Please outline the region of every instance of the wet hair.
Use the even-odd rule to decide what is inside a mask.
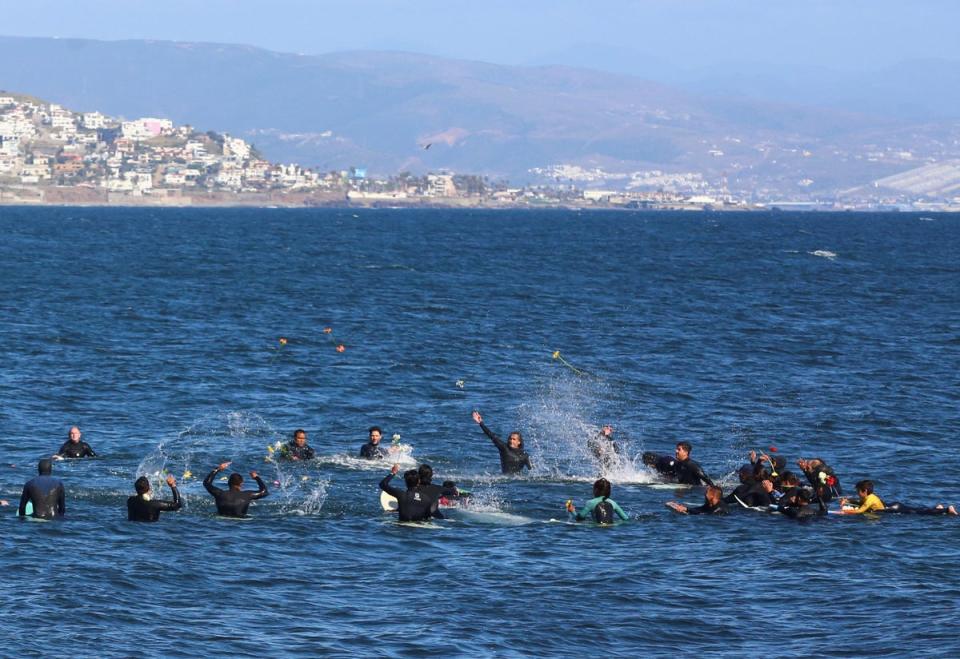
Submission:
[[[151,487],[149,481],[146,476],[142,476],[135,480],[134,486],[136,491],[138,495],[142,495],[150,491]]]
[[[422,464],[418,469],[419,480],[421,484],[427,485],[431,483],[433,472],[432,467],[428,464]]]
[[[420,480],[419,474],[418,470],[413,469],[407,470],[404,474],[404,480],[406,485],[408,489],[415,487],[419,484]]]
[[[297,435],[301,434],[302,432],[305,436],[306,434],[305,429],[299,428],[294,431],[292,436],[295,439]]]
[[[677,443],[677,448],[683,448],[688,454],[692,453],[692,447],[690,443],[686,441],[682,441]]]
[[[781,481],[782,485],[786,486],[791,487],[795,486],[799,484],[799,480],[795,473],[788,471],[786,471],[781,474]]]
[[[368,435],[374,432],[374,431],[378,432],[382,435],[383,434],[381,428],[377,426],[373,426],[368,429]]]
[[[508,434],[508,442],[514,436],[516,436],[519,441],[519,448],[523,448],[523,439],[521,433],[518,431],[514,431]]]
[[[654,452],[644,452],[642,455],[642,461],[644,465],[652,466],[656,464],[657,456]]]
[[[870,480],[863,480],[855,483],[855,488],[858,492],[862,491],[867,493],[868,495],[874,493],[874,483]]]
[[[242,475],[238,473],[234,473],[229,476],[228,485],[232,487],[242,485],[243,481]]]
[[[445,489],[456,489],[456,486],[457,487],[455,482],[450,480],[447,480],[442,483],[442,487]]]
[[[753,479],[755,475],[755,470],[753,465],[744,465],[739,468],[738,475],[742,483]]]
[[[602,497],[605,499],[609,498],[611,494],[611,484],[606,478],[599,478],[593,485],[593,497]]]
[[[47,458],[40,460],[38,464],[38,473],[41,475],[50,475],[52,471],[52,461]]]
[[[721,500],[723,496],[723,491],[721,487],[715,485],[706,487],[705,495],[709,495],[714,493],[718,496]]]

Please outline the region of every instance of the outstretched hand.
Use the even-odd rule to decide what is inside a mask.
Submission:
[[[251,478],[256,479],[258,478],[258,473],[254,470],[250,472],[249,471]]]
[[[168,475],[166,478],[166,482],[168,486],[172,488],[176,486],[176,481],[173,475]]]
[[[666,503],[666,506],[680,513],[687,513],[687,508],[685,505],[672,501]]]
[[[229,461],[227,462],[222,463],[217,467],[217,471],[223,471],[227,469],[227,468],[233,463]]]
[[[474,421],[478,424],[482,424],[482,418],[479,412],[475,410],[472,413],[472,417]]]
[[[398,473],[399,469],[399,464],[394,464],[391,468],[391,474],[395,475]]]

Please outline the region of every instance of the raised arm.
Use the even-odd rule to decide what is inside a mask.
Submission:
[[[182,504],[178,489],[177,489],[175,480],[173,476],[168,476],[166,481],[171,490],[172,497],[172,501],[158,501],[160,511],[178,511],[182,506]]]
[[[379,484],[380,489],[386,492],[392,496],[399,499],[399,497],[403,495],[403,491],[398,488],[391,486],[390,483],[393,477],[392,473],[386,476]]]
[[[254,479],[258,486],[258,491],[251,496],[251,500],[261,499],[268,496],[269,492],[265,482],[261,479],[256,471],[251,471],[250,476]]]
[[[705,483],[709,486],[715,486],[714,482],[707,475],[701,466],[697,463],[696,475]]]
[[[472,414],[473,420],[479,425],[481,429],[494,444],[499,448],[506,447],[506,444],[494,433],[485,425],[479,412],[475,410]]]
[[[222,489],[213,485],[213,481],[216,475],[225,468],[224,465],[220,465],[213,469],[205,478],[203,482],[204,487],[209,493],[214,494],[224,491]],[[229,464],[228,462],[223,464]]]

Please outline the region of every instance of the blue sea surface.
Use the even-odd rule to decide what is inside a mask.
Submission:
[[[0,654],[56,656],[515,656],[960,656],[960,521],[942,516],[831,516],[806,522],[742,510],[717,518],[681,516],[664,507],[666,501],[702,502],[703,490],[660,486],[638,459],[644,450],[668,453],[683,439],[710,475],[730,488],[749,450],[773,447],[790,460],[819,456],[834,466],[848,494],[857,480],[871,477],[881,498],[925,505],[960,501],[960,218],[948,215],[523,211],[43,208],[2,207],[0,215],[0,493],[12,506],[0,509],[4,584]],[[364,462],[355,456],[375,423],[407,447],[401,467],[423,462],[474,493],[474,507],[425,525],[404,525],[380,508],[377,485],[391,462]],[[44,523],[16,519],[20,488],[76,423],[99,457],[54,465],[67,488],[67,519]],[[587,500],[598,471],[585,442],[603,423],[612,423],[631,461],[610,475],[614,497],[632,518],[610,529],[568,522],[563,502]],[[272,490],[245,522],[218,518],[200,480],[226,459],[241,473],[260,470]],[[125,503],[137,475],[148,474],[159,496],[165,471],[180,479],[186,506],[151,525],[127,523]],[[476,408],[495,432],[522,431],[535,468],[521,477],[501,476],[496,450],[470,417]],[[319,458],[304,465],[267,461],[271,448],[302,426]]]

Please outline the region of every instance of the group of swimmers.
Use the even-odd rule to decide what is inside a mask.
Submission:
[[[703,505],[690,507],[670,500],[665,505],[681,515],[725,515],[731,506],[778,512],[795,520],[828,513],[827,504],[838,498],[842,514],[887,513],[934,515],[958,515],[954,506],[916,507],[897,502],[885,505],[875,492],[873,481],[863,480],[856,483],[857,503],[842,497],[839,479],[832,468],[821,458],[801,459],[795,462],[806,483],[795,472],[788,470],[786,458],[750,451],[749,462],[738,470],[739,484],[727,496],[691,456],[692,444],[682,441],[677,443],[673,456],[644,452],[641,461],[665,481],[687,486],[705,486]],[[390,484],[400,468],[396,463],[378,486],[397,500],[400,521],[411,522],[443,517],[440,506],[469,500],[469,493],[459,489],[453,481],[444,481],[442,487],[432,483],[433,469],[427,464],[404,472],[405,491]],[[55,455],[39,461],[38,476],[24,484],[18,515],[53,519],[65,515],[65,494],[62,482],[52,476],[52,460],[97,456],[84,440],[78,426],[69,429],[68,438]],[[255,471],[249,472],[259,489],[243,490],[244,476],[235,472],[227,478],[227,490],[214,485],[214,478],[230,466],[230,461],[217,465],[203,480],[203,485],[214,499],[219,516],[245,517],[251,502],[269,496],[268,487]],[[134,482],[135,493],[126,501],[129,521],[158,521],[161,512],[178,510],[183,506],[174,476],[167,476],[166,482],[171,491],[171,500],[154,499],[149,480],[143,475]],[[629,517],[611,497],[611,483],[604,477],[593,484],[593,497],[578,511],[570,499],[565,508],[573,521],[591,520],[606,525]],[[485,425],[479,411],[472,411],[472,417],[499,452],[502,473],[517,474],[533,468],[520,432],[511,432],[505,442]],[[602,473],[611,471],[623,459],[622,449],[613,437],[613,426],[606,425],[586,443]],[[279,458],[292,461],[312,460],[316,455],[303,429],[297,429],[288,443],[280,447]],[[368,430],[368,442],[361,447],[359,457],[371,460],[387,460],[395,449],[381,445],[383,431],[375,425]]]

